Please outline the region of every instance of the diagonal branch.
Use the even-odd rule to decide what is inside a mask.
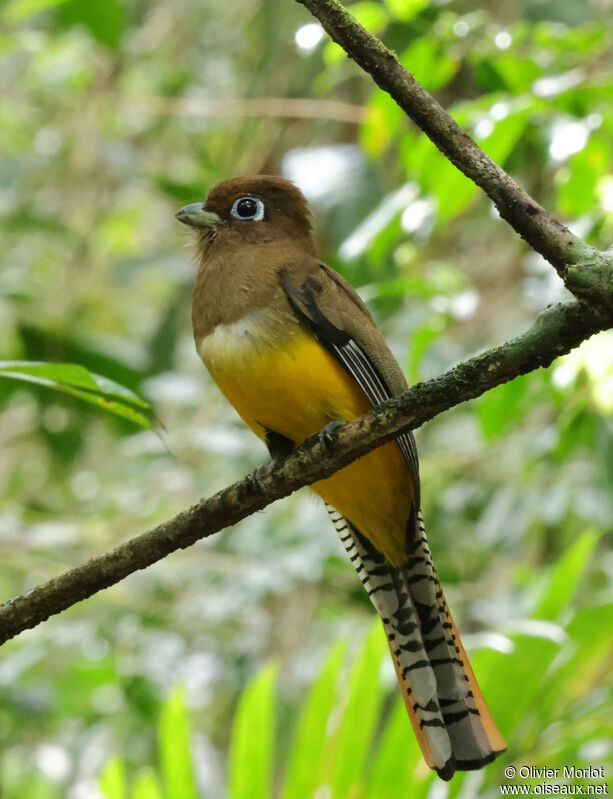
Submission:
[[[567,288],[577,296],[605,309],[613,303],[613,257],[608,253],[601,253],[580,240],[525,192],[501,167],[494,162],[400,63],[395,55],[377,38],[366,31],[338,0],[297,0],[317,18],[327,32],[363,70],[370,74],[379,87],[389,94],[410,118],[454,165],[484,191],[494,203],[500,214],[527,243],[550,262],[565,282]]]
[[[316,435],[294,451],[283,463],[259,471],[257,480],[247,477],[168,521],[0,606],[0,643],[37,624],[177,550],[209,536],[302,487],[322,479],[407,429],[414,429],[435,416],[498,385],[550,363],[589,337],[613,324],[613,254],[600,253],[582,242],[524,192],[500,167],[496,165],[416,81],[381,42],[361,28],[337,0],[300,0],[321,22],[328,32],[396,101],[445,155],[493,200],[502,217],[537,251],[547,258],[580,300],[546,309],[525,334],[469,360],[433,380],[415,386],[358,419],[334,429],[332,445]]]
[[[401,431],[415,428],[437,415],[498,385],[540,367],[548,366],[556,357],[569,351],[591,335],[613,324],[613,305],[606,316],[579,302],[574,301],[552,307],[541,313],[532,326],[521,336],[466,361],[437,378],[414,386],[404,394],[388,401],[362,417],[333,430],[333,443],[324,445],[318,435],[308,440],[282,463],[259,472],[258,480],[247,477],[154,528],[0,606],[0,644],[37,624],[177,550],[209,536],[304,486],[326,477],[377,446],[392,439]]]

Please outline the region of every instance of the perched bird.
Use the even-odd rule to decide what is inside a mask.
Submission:
[[[406,380],[362,300],[344,278],[317,258],[306,199],[292,183],[273,175],[226,180],[210,190],[206,200],[183,207],[175,217],[195,229],[199,266],[192,307],[193,330],[198,353],[216,383],[248,426],[266,443],[273,459],[278,459],[331,422],[359,417],[377,404],[408,389]],[[506,747],[485,703],[448,608],[430,554],[420,508],[420,483],[415,440],[409,431],[311,487],[323,499],[337,531],[383,624],[407,710],[426,762],[446,781],[458,770],[477,769],[494,760]]]

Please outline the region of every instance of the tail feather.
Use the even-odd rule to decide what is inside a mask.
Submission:
[[[457,771],[480,768],[495,759],[505,748],[505,744],[488,710],[469,663],[450,613],[431,558],[421,514],[410,521],[415,534],[408,537],[407,560],[401,567],[392,566],[354,526],[332,508],[328,507],[332,520],[370,598],[382,619],[404,701],[425,760],[446,781]]]

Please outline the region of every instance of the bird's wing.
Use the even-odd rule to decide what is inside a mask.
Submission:
[[[292,307],[309,325],[320,342],[355,379],[374,406],[406,390],[407,384],[403,374],[365,305],[351,285],[329,267],[313,258],[306,257],[301,264],[280,272],[280,283]],[[400,435],[396,440],[409,468],[414,488],[417,509],[419,507],[419,468],[417,451],[413,434],[409,431]]]

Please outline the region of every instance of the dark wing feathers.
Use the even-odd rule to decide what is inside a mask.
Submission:
[[[343,364],[360,385],[371,401],[375,405],[379,404],[393,396],[376,369],[363,351],[352,338],[344,346],[333,345],[333,353]],[[398,436],[396,441],[410,469],[412,478],[416,489],[416,503],[419,508],[419,467],[417,451],[414,437],[411,431]]]
[[[407,385],[400,369],[375,325],[366,307],[354,290],[340,275],[310,256],[297,268],[280,273],[280,283],[291,305],[311,327],[321,343],[343,366],[358,383],[374,406],[406,390]],[[415,492],[416,506],[419,507],[419,468],[417,451],[412,431],[400,435],[396,440],[410,470]]]
[[[280,283],[293,307],[303,316],[307,318],[327,348],[331,345],[345,345],[350,339],[349,334],[341,328],[337,327],[330,318],[322,310],[317,300],[322,291],[322,283],[313,275],[307,275],[303,281],[297,283],[290,272],[283,272],[280,276]]]

